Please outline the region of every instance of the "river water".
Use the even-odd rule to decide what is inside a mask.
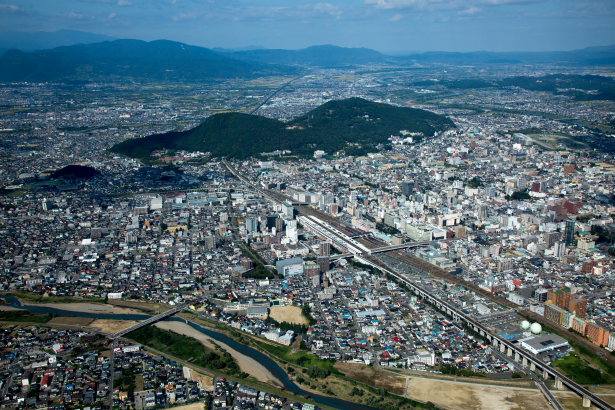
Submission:
[[[254,359],[262,365],[274,375],[277,379],[281,381],[285,389],[297,395],[309,396],[316,403],[343,410],[377,410],[376,408],[347,401],[331,397],[323,396],[305,391],[292,381],[286,371],[272,359],[258,350],[243,344],[224,334],[213,330],[208,329],[190,321],[185,321],[184,319],[171,317],[164,320],[185,322],[196,330],[214,339],[226,344],[231,348]],[[10,296],[2,296],[12,307],[26,310],[34,313],[45,314],[49,313],[59,316],[82,317],[100,319],[131,320],[143,320],[151,317],[143,314],[105,314],[65,310],[44,306],[22,305],[17,298]]]

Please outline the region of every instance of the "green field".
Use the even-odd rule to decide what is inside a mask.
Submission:
[[[615,378],[607,373],[590,366],[589,363],[584,360],[575,353],[572,353],[567,356],[560,358],[552,364],[560,369],[569,377],[578,383],[585,385],[606,384],[611,384],[615,382]]]
[[[286,346],[272,344],[255,340],[255,344],[261,349],[264,350],[271,355],[284,361],[293,364],[309,369],[313,369],[312,371],[315,377],[325,377],[329,374],[339,374],[338,370],[334,368],[335,361],[331,360],[324,360],[319,358],[313,354],[305,351],[298,351],[293,353],[291,348]]]
[[[0,321],[19,322],[45,323],[51,320],[53,316],[49,314],[36,314],[29,312],[19,310],[21,311],[0,311]]]
[[[172,355],[201,367],[217,371],[223,372],[230,375],[239,375],[244,377],[237,363],[228,352],[221,349],[214,351],[207,348],[196,339],[170,331],[160,329],[153,326],[147,326],[134,331],[125,336],[129,338],[160,351]]]
[[[100,303],[104,303],[106,302],[104,298],[94,297],[87,297],[65,296],[45,296],[40,294],[24,292],[12,292],[5,294],[8,296],[12,296],[24,301],[32,302],[37,303],[78,303],[83,302]],[[0,299],[2,296],[0,294]]]

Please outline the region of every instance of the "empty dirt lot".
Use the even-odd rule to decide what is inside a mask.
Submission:
[[[512,387],[504,387],[433,379],[410,377],[407,397],[424,402],[432,402],[442,408],[454,410],[489,410],[493,409],[504,410],[518,410],[543,409],[550,408],[543,396],[538,390],[520,389]]]
[[[300,307],[296,306],[292,306],[275,306],[270,308],[270,317],[279,322],[285,322],[297,324],[302,325],[308,325],[309,323],[307,319],[303,315]]]

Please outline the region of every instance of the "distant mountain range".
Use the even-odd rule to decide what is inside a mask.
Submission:
[[[277,150],[290,150],[297,155],[310,155],[316,150],[323,150],[331,154],[343,149],[347,154],[356,155],[379,151],[378,145],[389,143],[388,138],[392,135],[399,135],[402,130],[422,133],[426,136],[454,127],[454,123],[447,117],[423,110],[407,108],[372,102],[359,98],[330,101],[300,117],[286,123],[273,119],[241,113],[222,113],[211,116],[195,128],[185,131],[152,135],[147,137],[127,140],[112,147],[110,151],[137,158],[148,158],[154,150],[179,150],[209,152],[214,156],[244,158]]]
[[[104,41],[107,37],[95,34],[66,30],[52,33],[0,33],[0,48],[12,48],[0,55],[0,82],[91,81],[120,80],[153,81],[194,81],[297,73],[311,67],[334,68],[374,65],[461,65],[518,64],[601,65],[615,65],[615,46],[586,48],[581,50],[561,52],[470,52],[466,53],[436,52],[415,53],[405,56],[391,56],[366,48],[347,48],[328,45],[314,46],[299,50],[263,49],[238,50],[210,49],[167,40],[147,42],[139,40],[120,40]],[[70,44],[52,48],[47,47],[60,44]]]
[[[229,78],[284,74],[293,73],[296,69],[265,64],[240,61],[208,49],[165,40],[147,42],[139,40],[116,40],[106,42],[59,47],[48,50],[25,52],[18,50],[9,50],[0,57],[0,81],[8,82],[83,81],[108,80],[183,81],[199,81],[216,78]]]
[[[105,35],[73,30],[60,30],[52,32],[16,32],[16,31],[0,33],[0,49],[19,49],[23,51],[28,51],[48,49],[63,46],[68,46],[78,44],[84,44],[115,40],[115,38]]]
[[[326,67],[332,68],[336,67],[361,65],[379,63],[384,63],[392,59],[377,51],[366,48],[346,48],[329,45],[320,45],[298,50],[268,49],[259,49],[231,52],[228,55],[239,60],[272,64]]]
[[[472,52],[430,52],[416,53],[405,56],[400,56],[396,57],[396,61],[409,63],[414,62],[425,64],[475,65],[486,64],[549,64],[572,65],[610,65],[615,64],[615,45],[611,46],[599,47],[591,47],[578,50],[566,51],[540,52],[488,52],[484,51]]]

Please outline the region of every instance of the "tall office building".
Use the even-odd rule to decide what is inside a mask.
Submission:
[[[573,246],[575,242],[575,221],[571,219],[567,219],[565,225],[565,242],[567,246]]]
[[[269,229],[276,227],[276,218],[278,218],[274,215],[268,215],[266,219],[266,227]]]

